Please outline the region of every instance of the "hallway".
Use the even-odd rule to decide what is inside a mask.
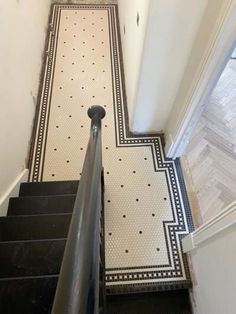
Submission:
[[[44,74],[41,84],[41,97],[38,107],[38,114],[35,126],[35,138],[31,154],[30,181],[79,180],[89,135],[90,121],[87,115],[88,107],[97,104],[104,106],[106,113],[102,126],[103,152],[103,162],[105,174],[105,233],[106,265],[106,286],[113,291],[127,291],[131,289],[145,291],[148,285],[150,290],[189,287],[191,283],[186,256],[182,253],[181,238],[192,230],[192,223],[179,163],[165,158],[161,136],[135,136],[129,132],[128,128],[124,81],[117,15],[117,7],[113,5],[55,5],[52,13]]]

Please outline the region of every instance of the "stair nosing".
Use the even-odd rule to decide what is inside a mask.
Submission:
[[[52,194],[48,195],[25,195],[16,197],[12,197],[9,199],[21,199],[36,198],[46,198],[63,197],[68,196],[68,197],[72,196],[76,196],[78,194]]]
[[[67,240],[67,236],[66,238],[62,237],[63,238],[50,238],[40,239],[36,239],[20,240],[4,241],[0,241],[0,246],[3,242],[4,244],[19,243],[32,243],[37,242],[37,243],[41,242],[58,241],[65,241]]]
[[[57,213],[41,214],[36,214],[28,215],[30,214],[22,215],[16,215],[2,216],[1,215],[0,220],[3,219],[8,218],[13,219],[17,219],[21,217],[33,217],[37,216],[41,217],[48,216],[65,216],[72,215],[72,211],[71,213]]]
[[[24,279],[34,279],[49,278],[49,277],[52,278],[58,278],[59,276],[59,272],[58,274],[44,275],[37,275],[27,276],[11,277],[1,277],[0,280],[1,281],[19,280]]]

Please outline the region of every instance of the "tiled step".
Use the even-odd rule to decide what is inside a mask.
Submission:
[[[51,214],[49,215],[21,216],[14,216],[0,217],[0,241],[13,241],[34,240],[49,239],[66,238],[67,236],[69,226],[71,217],[71,214]]]
[[[26,183],[22,183],[20,187],[19,197],[20,196],[33,196],[54,195],[75,194],[77,193],[79,181],[55,181],[50,182],[42,182]]]
[[[189,299],[188,290],[178,290],[174,291],[157,292],[149,293],[139,293],[135,294],[119,295],[107,296],[107,313],[112,314],[142,314],[146,313],[151,314],[161,313],[166,314],[190,314],[192,313]]]
[[[61,213],[68,213],[72,212],[76,196],[68,194],[66,195],[40,196],[28,196],[16,198],[11,198],[9,202],[9,206],[8,213],[9,216],[14,215],[36,215],[40,214]]]
[[[44,276],[40,277],[32,277],[5,279],[0,279],[0,313],[9,314],[50,314],[52,306],[58,278],[57,276]]]
[[[7,242],[0,242],[0,278],[13,277],[32,276],[57,274],[59,273],[63,255],[66,241],[65,239],[61,240],[49,240],[29,241]]]

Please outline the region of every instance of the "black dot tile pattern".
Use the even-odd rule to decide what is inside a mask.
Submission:
[[[106,190],[105,194],[106,270],[106,283],[108,291],[112,293],[128,291],[145,291],[189,287],[190,279],[186,257],[182,252],[181,239],[192,230],[191,217],[179,164],[165,157],[162,142],[162,138],[159,134],[137,136],[129,132],[127,120],[127,109],[123,82],[122,57],[120,53],[119,35],[117,31],[117,7],[113,5],[54,5],[51,23],[53,26],[49,34],[45,70],[41,85],[41,98],[39,102],[37,123],[35,127],[35,141],[32,149],[30,177],[31,181],[75,180],[80,177],[89,134],[90,122],[87,116],[87,109],[94,104],[102,104],[106,110],[106,116],[103,121],[103,158]]]

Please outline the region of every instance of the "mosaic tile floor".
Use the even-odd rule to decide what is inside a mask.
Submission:
[[[134,137],[127,129],[123,79],[117,22],[117,7],[113,5],[54,5],[49,35],[44,75],[42,83],[42,96],[40,101],[31,164],[30,181],[68,180],[79,179],[89,135],[90,120],[87,116],[87,110],[91,105],[100,104],[106,108],[106,116],[103,121],[103,161],[105,172],[105,218],[106,282],[107,288],[114,292],[126,289],[143,290],[169,289],[189,286],[190,282],[186,258],[182,253],[180,239],[190,231],[191,219],[188,208],[184,205],[186,196],[181,191],[182,179],[178,164],[165,159],[160,136]]]

